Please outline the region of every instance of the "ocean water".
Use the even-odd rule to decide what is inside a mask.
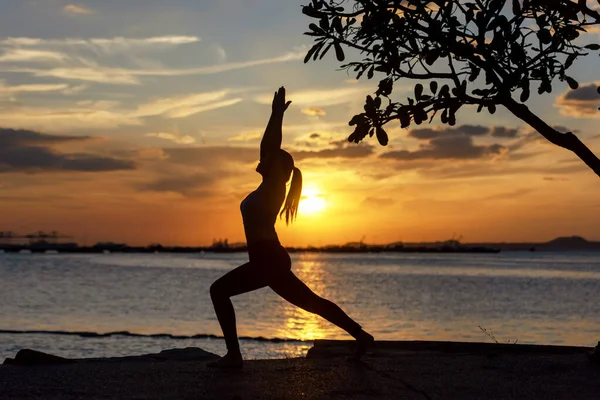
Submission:
[[[600,339],[600,253],[549,253],[504,252],[499,254],[409,254],[395,253],[373,254],[292,254],[293,271],[318,294],[335,302],[380,340],[445,340],[479,342],[508,342],[594,346]],[[232,254],[118,254],[64,255],[0,254],[0,362],[23,348],[32,348],[68,357],[102,357],[142,354],[193,345],[222,355],[225,347],[209,296],[210,284],[227,271],[247,261],[246,253]],[[303,356],[316,338],[349,339],[347,334],[319,317],[292,306],[266,288],[232,298],[236,311],[243,353],[249,359]]]

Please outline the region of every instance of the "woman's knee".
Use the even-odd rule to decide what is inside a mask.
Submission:
[[[219,279],[212,283],[210,287],[210,295],[212,299],[219,298],[228,297],[224,286],[221,279]]]

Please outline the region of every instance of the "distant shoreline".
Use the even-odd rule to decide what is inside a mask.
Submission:
[[[120,253],[137,254],[144,253],[148,254],[157,253],[242,253],[247,252],[247,247],[220,248],[206,247],[182,247],[178,246],[172,247],[137,247],[133,246],[117,247],[105,247],[101,246],[85,247],[69,247],[57,245],[51,246],[0,246],[0,252],[9,253],[46,253],[50,252],[65,253],[95,254],[110,253]],[[416,247],[388,248],[381,246],[349,247],[339,246],[341,247],[308,248],[286,247],[286,250],[291,253],[396,253],[499,253],[501,249],[481,247],[463,247],[459,248],[445,247]]]
[[[600,242],[589,241],[577,236],[561,237],[545,243],[476,243],[464,244],[454,240],[439,242],[415,243],[394,243],[382,245],[371,245],[360,242],[316,247],[312,246],[304,247],[285,247],[291,253],[303,252],[310,253],[499,253],[503,251],[521,251],[525,252],[546,251],[600,251]],[[92,246],[81,246],[76,243],[51,242],[42,240],[34,242],[18,244],[14,243],[0,243],[0,253],[46,253],[50,252],[67,253],[208,253],[234,253],[247,252],[247,247],[245,243],[229,245],[227,241],[219,241],[210,246],[165,246],[158,244],[154,244],[146,246],[130,246],[126,244],[109,242],[105,243],[98,243]]]

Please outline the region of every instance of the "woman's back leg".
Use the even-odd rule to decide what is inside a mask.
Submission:
[[[361,326],[346,314],[339,306],[332,302],[317,295],[290,270],[278,274],[270,281],[269,285],[276,293],[289,302],[307,311],[318,315],[339,327],[347,332],[357,340],[358,344],[356,355],[358,357],[374,344],[374,340],[373,336],[363,330]]]
[[[273,290],[280,296],[289,302],[309,312],[319,315],[330,322],[341,328],[353,336],[355,336],[361,330],[361,326],[352,319],[338,306],[334,303],[317,295],[291,271],[286,271],[279,274],[269,283],[269,287]]]

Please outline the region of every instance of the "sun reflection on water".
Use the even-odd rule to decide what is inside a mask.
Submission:
[[[330,335],[330,330],[336,328],[317,314],[310,313],[302,309],[291,304],[287,304],[284,309],[284,316],[285,320],[284,325],[276,329],[276,333],[277,337],[284,337],[295,338],[303,340],[309,340],[322,339]],[[316,293],[321,296],[325,296],[327,290],[325,285],[327,272],[322,267],[321,262],[306,259],[302,259],[295,263],[294,273],[309,287]]]

